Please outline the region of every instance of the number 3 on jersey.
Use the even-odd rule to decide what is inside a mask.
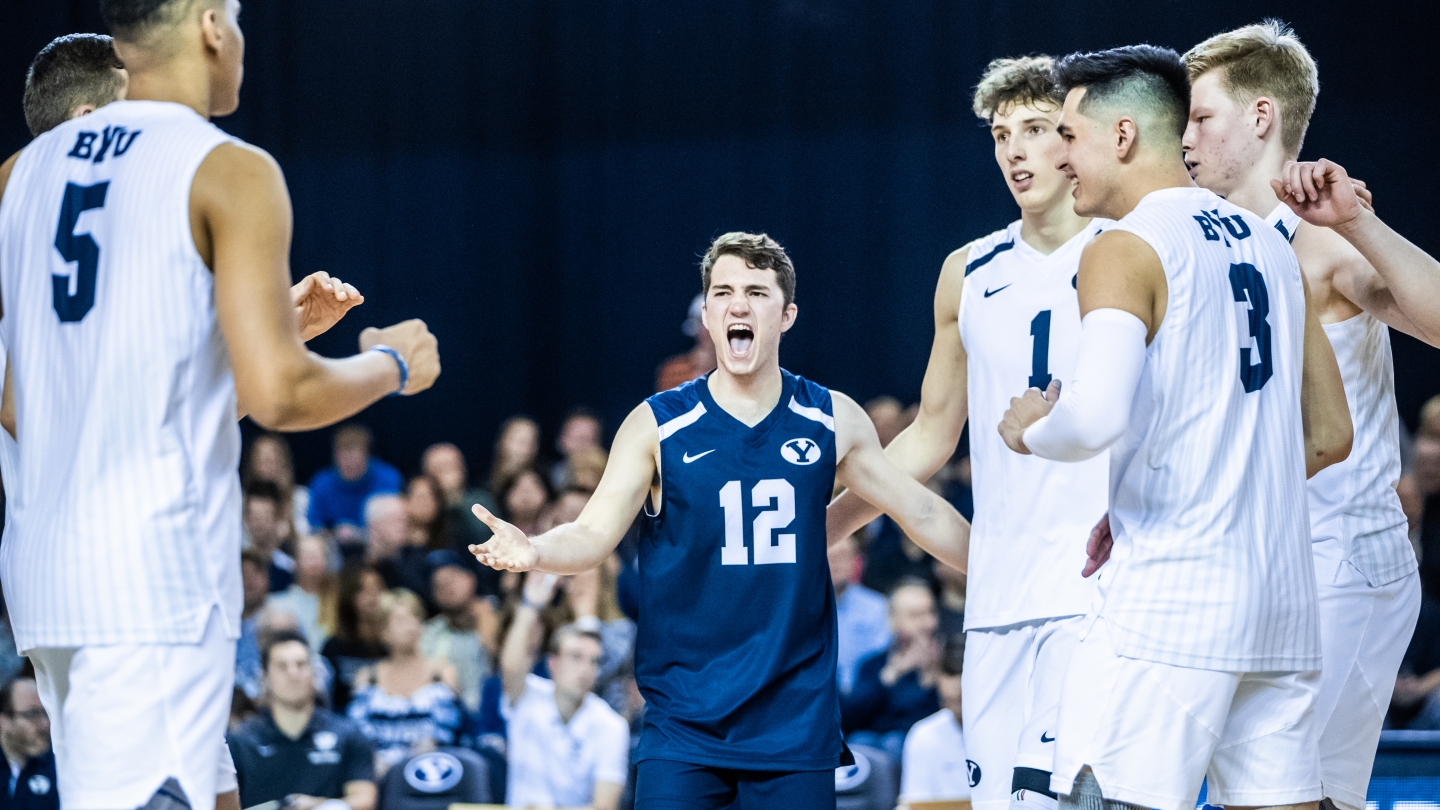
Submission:
[[[76,263],[75,292],[70,294],[71,276],[52,274],[53,305],[61,323],[80,322],[94,306],[99,256],[99,245],[89,233],[78,234],[74,232],[82,212],[103,207],[108,189],[108,181],[89,186],[80,186],[73,183],[67,183],[61,207],[55,242],[55,246],[65,261]]]
[[[1253,264],[1239,263],[1230,265],[1229,275],[1240,327],[1239,374],[1246,393],[1259,391],[1273,375],[1272,342],[1268,316],[1269,312],[1268,289],[1263,276]]]
[[[795,490],[789,482],[783,479],[765,479],[756,484],[751,492],[752,507],[774,507],[760,513],[753,522],[753,537],[754,561],[755,565],[796,562],[796,534],[775,534],[776,530],[786,528],[795,519]],[[721,559],[722,565],[746,565],[750,563],[749,550],[744,544],[742,485],[740,481],[729,481],[720,489],[719,498],[724,517],[725,538]]]

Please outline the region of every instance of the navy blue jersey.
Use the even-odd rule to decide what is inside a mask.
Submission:
[[[705,377],[647,399],[660,428],[661,504],[648,506],[640,534],[640,618],[636,654],[636,678],[647,704],[638,757],[753,770],[816,770],[838,767],[842,750],[836,675],[836,612],[826,553],[826,509],[834,484],[836,457],[833,412],[829,390],[782,370],[783,392],[774,410],[752,429],[716,405]]]

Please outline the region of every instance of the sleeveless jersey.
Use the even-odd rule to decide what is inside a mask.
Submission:
[[[1261,220],[1202,188],[1180,187],[1152,192],[1113,227],[1138,235],[1158,253],[1169,289],[1163,323],[1149,346],[1129,428],[1111,448],[1111,523],[1115,541],[1112,559],[1100,584],[1102,603],[1098,614],[1111,624],[1120,655],[1181,666],[1237,672],[1313,670],[1320,667],[1317,596],[1305,509],[1305,455],[1300,407],[1305,305],[1299,266],[1285,239]]]
[[[231,636],[238,636],[241,595],[238,560],[240,548],[239,436],[234,385],[226,346],[215,318],[213,277],[195,249],[190,222],[190,190],[196,170],[212,149],[232,139],[186,106],[165,102],[128,101],[111,104],[42,135],[25,148],[14,167],[0,207],[0,290],[4,300],[3,339],[11,354],[21,475],[9,501],[13,525],[0,552],[1,575],[19,649],[126,643],[197,643],[210,614],[218,606]]]
[[[1075,283],[1080,255],[1092,237],[1111,223],[1099,219],[1047,256],[1022,241],[1019,221],[970,245],[959,313],[959,332],[967,355],[968,407],[975,510],[970,541],[965,629],[970,630],[1088,612],[1094,597],[1093,579],[1082,578],[1088,534],[1107,509],[1107,453],[1081,463],[1061,463],[1013,452],[1004,444],[997,429],[1012,399],[1030,386],[1044,390],[1054,378],[1066,382],[1073,376],[1081,327]]]
[[[709,766],[764,770],[820,770],[838,767],[842,749],[836,676],[836,611],[827,558],[825,512],[834,484],[836,453],[833,413],[829,390],[783,371],[783,392],[774,410],[756,427],[748,427],[717,406],[708,389],[708,375],[647,399],[659,426],[661,504],[642,517],[639,554],[640,612],[636,650],[636,679],[647,705],[637,759],[665,759]]]
[[[1402,578],[1418,568],[1405,517],[1396,489],[1401,473],[1398,414],[1394,391],[1393,363],[1388,327],[1364,310],[1349,319],[1324,326],[1342,373],[1354,434],[1350,455],[1343,461],[1319,472],[1307,482],[1312,540],[1337,539],[1342,545],[1344,558],[1352,562],[1373,588]],[[1280,203],[1266,220],[1292,239],[1301,220],[1287,205]]]

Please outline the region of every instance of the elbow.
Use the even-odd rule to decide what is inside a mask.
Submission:
[[[1337,430],[1336,435],[1323,442],[1318,442],[1311,448],[1307,461],[1307,478],[1312,477],[1323,469],[1345,461],[1349,456],[1353,445],[1353,431],[1347,422],[1346,429],[1342,431]]]
[[[297,431],[312,427],[305,420],[305,414],[301,406],[299,392],[301,376],[286,368],[268,368],[244,382],[237,378],[237,396],[242,410],[255,422],[268,430],[279,431]]]

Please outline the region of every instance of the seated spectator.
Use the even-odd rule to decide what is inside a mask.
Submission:
[[[284,591],[270,595],[266,604],[287,611],[296,617],[308,642],[321,648],[333,631],[335,606],[333,579],[329,565],[329,546],[325,539],[316,534],[299,540],[296,549],[296,567],[294,583]]]
[[[353,423],[337,428],[333,442],[334,466],[318,472],[310,483],[311,501],[308,519],[314,529],[330,529],[341,543],[353,543],[361,540],[360,529],[364,522],[364,507],[367,499],[376,494],[400,492],[402,480],[400,474],[394,467],[370,456],[371,434],[367,427]]]
[[[0,688],[0,744],[8,761],[9,779],[6,792],[0,798],[0,808],[7,810],[59,810],[60,804],[57,788],[55,758],[51,747],[49,718],[41,703],[36,683],[32,676],[23,675],[6,681]]]
[[[864,405],[864,409],[874,425],[882,447],[886,446],[909,425],[904,406],[899,400],[891,396],[880,396],[869,401]]]
[[[573,453],[568,462],[568,489],[585,493],[593,493],[597,488],[608,461],[608,454],[600,448],[591,448]]]
[[[288,441],[279,433],[267,432],[259,435],[251,442],[248,456],[242,464],[242,483],[246,489],[258,481],[267,481],[275,485],[282,497],[282,502],[291,517],[291,526],[296,537],[310,534],[308,516],[310,493],[307,487],[296,484],[292,457]]]
[[[657,391],[667,391],[712,371],[716,368],[716,357],[714,344],[708,332],[701,323],[704,304],[704,294],[697,294],[691,303],[685,320],[681,328],[683,334],[695,339],[695,344],[689,352],[669,358],[657,370]]]
[[[236,687],[252,700],[260,694],[263,677],[258,636],[261,614],[269,596],[270,576],[270,559],[263,551],[252,547],[243,551],[241,555],[242,605],[241,627],[236,649]]]
[[[272,639],[282,634],[293,633],[304,635],[299,621],[289,610],[278,607],[267,607],[260,612],[256,623],[255,636],[258,649],[263,650]],[[327,662],[322,658],[311,664],[315,675],[315,691],[323,700],[328,700],[333,691],[334,673]],[[263,700],[263,665],[252,678],[240,679],[237,670],[237,687],[253,702]]]
[[[1416,730],[1440,730],[1440,600],[1425,596],[1422,600],[1416,627],[1408,647],[1392,695],[1389,720],[1396,726]]]
[[[468,470],[464,456],[455,444],[439,443],[427,448],[422,457],[422,472],[436,480],[445,496],[445,530],[450,549],[469,560],[468,564],[477,577],[477,591],[484,595],[498,595],[499,572],[479,564],[468,551],[469,545],[486,542],[491,535],[490,529],[473,516],[471,507],[478,504],[493,512],[497,506],[491,493],[486,490],[468,487]]]
[[[362,670],[373,665],[385,656],[385,649],[381,639],[379,612],[380,595],[385,591],[385,581],[374,568],[351,564],[340,572],[337,585],[336,631],[324,645],[320,653],[335,673],[331,705],[342,712],[349,704],[356,676]]]
[[[536,572],[527,578],[524,601],[517,610],[500,656],[505,699],[502,708],[508,722],[508,761],[507,804],[512,807],[541,806],[590,806],[598,810],[616,810],[629,772],[629,724],[593,692],[603,645],[598,635],[570,624],[555,631],[548,646],[547,667],[551,679],[532,674],[535,663],[533,641],[540,623],[539,606],[549,604],[554,595],[557,577]]]
[[[892,518],[882,514],[863,529],[867,541],[864,545],[864,563],[861,580],[862,584],[879,593],[890,593],[901,582],[908,579],[918,579],[934,586],[933,558],[906,536]]]
[[[13,632],[2,592],[0,594],[0,683],[7,682],[21,672],[28,663],[28,659],[20,655],[16,646]],[[3,515],[3,504],[0,504],[0,515]]]
[[[293,584],[295,573],[295,560],[282,550],[282,544],[293,535],[292,527],[279,487],[267,480],[260,480],[249,485],[245,490],[242,513],[247,547],[256,550],[268,558],[267,569],[269,592],[283,592]]]
[[[561,460],[552,466],[549,482],[556,491],[568,489],[572,485],[571,472],[571,464],[578,454],[595,449],[602,449],[603,427],[598,417],[594,413],[583,407],[578,407],[571,410],[562,422],[556,442],[556,448],[560,454]]]
[[[375,810],[377,797],[371,744],[352,722],[316,705],[315,680],[310,647],[299,633],[285,632],[272,635],[262,653],[267,704],[228,735],[227,742],[236,767],[241,806],[250,807],[277,800],[288,810],[314,810],[328,800],[340,800],[351,810]]]
[[[497,507],[501,502],[500,493],[505,484],[522,470],[536,467],[539,461],[540,431],[538,424],[528,417],[516,415],[507,419],[498,430],[493,456],[493,462],[489,480],[489,488],[496,501]]]
[[[428,552],[448,548],[444,509],[445,499],[437,481],[423,474],[411,478],[405,489],[405,500],[407,523],[407,544],[424,547]]]
[[[837,662],[837,677],[841,693],[848,693],[852,688],[859,662],[878,651],[885,650],[891,640],[886,597],[858,583],[861,538],[858,532],[829,546],[828,551],[831,578],[836,597],[838,639]]]
[[[929,585],[920,581],[908,580],[898,584],[890,596],[889,613],[893,641],[888,650],[874,654],[860,663],[852,691],[841,700],[842,725],[848,741],[880,748],[895,761],[900,761],[905,735],[913,724],[938,710],[939,700],[936,688],[938,673],[939,645],[935,635],[937,624],[934,601]]]
[[[934,576],[940,585],[938,612],[938,633],[943,638],[963,634],[967,578],[965,573],[957,570],[937,560],[933,560],[932,565]]]
[[[502,485],[501,489],[497,494],[501,511],[500,517],[530,535],[540,534],[543,529],[541,522],[550,504],[551,492],[546,480],[539,472],[531,467],[520,471]]]
[[[382,640],[388,647],[388,655],[372,667],[363,670],[356,676],[353,696],[347,712],[376,747],[377,770],[380,774],[416,754],[432,750],[441,745],[454,745],[461,725],[463,709],[456,695],[454,669],[447,663],[426,658],[419,648],[426,613],[418,595],[403,589],[393,589],[383,594],[380,601]]]
[[[469,566],[452,550],[431,551],[428,560],[431,570],[431,590],[433,599],[440,613],[426,623],[420,644],[423,655],[433,660],[446,662],[454,668],[459,695],[468,710],[472,712],[479,710],[482,681],[491,675],[496,618],[493,605],[475,595],[476,580]]]
[[[424,545],[412,545],[405,499],[395,495],[383,494],[372,497],[366,506],[369,541],[365,559],[372,564],[381,575],[389,589],[403,588],[424,597],[429,594],[429,570],[426,563],[427,550]]]
[[[961,677],[964,653],[964,635],[948,637],[941,655],[937,685],[942,707],[940,711],[916,723],[907,734],[903,749],[901,803],[970,800],[970,778],[961,725],[962,707]]]

